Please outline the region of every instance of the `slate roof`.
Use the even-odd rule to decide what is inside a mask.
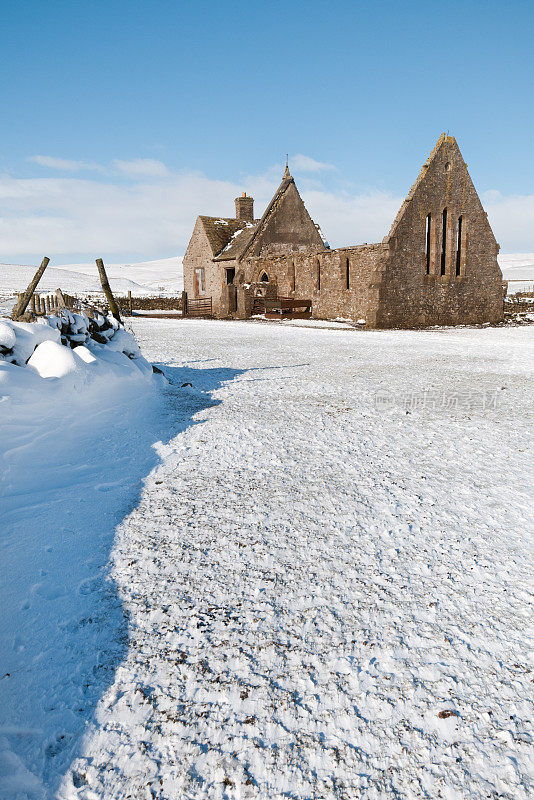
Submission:
[[[269,218],[275,211],[281,198],[291,184],[295,182],[289,172],[287,166],[282,182],[275,193],[273,198],[267,207],[263,216],[253,229],[251,234],[247,237],[243,237],[240,243],[239,255],[233,256],[235,258],[241,258],[251,248],[254,241],[260,232],[265,226]],[[222,261],[221,255],[216,261]]]
[[[214,256],[213,261],[239,260],[244,257],[267,224],[268,220],[276,211],[283,196],[289,187],[294,184],[294,180],[286,166],[282,181],[265,211],[261,219],[251,223],[230,218],[221,218],[200,216],[203,225]],[[316,227],[324,245],[328,247],[317,225]]]
[[[255,223],[243,223],[247,226],[235,232],[227,244],[214,260],[217,261],[239,259],[247,248],[249,243],[255,234],[259,224],[257,220]]]
[[[201,221],[207,238],[214,256],[217,256],[232,241],[232,249],[235,242],[233,238],[237,232],[239,238],[239,232],[252,230],[246,226],[251,224],[243,221],[230,218],[199,216]],[[234,258],[237,256],[230,256]]]

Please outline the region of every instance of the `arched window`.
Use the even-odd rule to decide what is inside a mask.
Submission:
[[[441,274],[443,277],[446,273],[447,244],[447,208],[445,208],[442,213],[442,230],[441,253]]]
[[[461,215],[458,219],[457,230],[457,238],[456,261],[456,276],[460,276],[461,272],[462,254],[462,223],[463,219]]]
[[[268,283],[269,282],[269,278],[266,272],[261,273],[260,282]]]
[[[426,270],[426,274],[430,274],[431,258],[431,212],[426,217],[425,245]]]
[[[350,262],[349,258],[346,258],[345,265],[345,287],[346,289],[350,289]]]
[[[321,263],[319,259],[317,259],[316,262],[316,289],[319,291],[321,288]]]

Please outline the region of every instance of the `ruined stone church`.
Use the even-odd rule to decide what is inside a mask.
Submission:
[[[389,232],[380,243],[330,249],[306,209],[287,166],[280,185],[260,220],[254,218],[254,200],[244,194],[235,200],[235,218],[198,216],[183,262],[185,291],[193,301],[210,297],[212,312],[216,317],[246,318],[257,312],[261,298],[310,298],[313,318],[352,320],[370,328],[399,328],[496,322],[503,320],[503,282],[497,259],[499,248],[454,136],[442,134],[402,205]]]

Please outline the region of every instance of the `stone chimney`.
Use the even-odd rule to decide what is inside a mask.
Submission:
[[[254,201],[252,197],[247,197],[246,193],[243,192],[241,196],[235,199],[236,215],[236,219],[246,222],[254,222],[254,208],[253,210]]]

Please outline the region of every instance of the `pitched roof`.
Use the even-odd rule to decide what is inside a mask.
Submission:
[[[236,230],[226,245],[214,260],[219,261],[236,259],[240,258],[254,234],[259,223],[257,221],[254,223],[243,223],[246,227]]]
[[[255,224],[253,228],[249,228],[250,234],[236,237],[240,242],[236,242],[235,255],[229,256],[230,249],[220,254],[218,258],[213,260],[223,260],[229,257],[240,258],[245,255],[250,248],[260,232],[265,226],[268,220],[277,207],[280,200],[290,185],[294,183],[294,179],[290,174],[287,166],[281,183],[259,222]]]
[[[200,220],[214,256],[217,256],[231,241],[235,241],[234,237],[244,230],[250,230],[250,223],[232,218],[200,216]]]
[[[294,185],[297,192],[294,180],[286,166],[282,181],[265,211],[261,219],[251,223],[240,220],[208,217],[199,217],[202,221],[214,253],[214,261],[234,260],[243,258],[265,228],[271,217],[277,210],[283,197],[290,186]],[[324,246],[328,247],[319,228],[315,225],[318,234]],[[214,244],[218,244],[223,241],[223,236],[227,237],[221,247],[216,251]],[[311,224],[316,224],[310,218]]]

